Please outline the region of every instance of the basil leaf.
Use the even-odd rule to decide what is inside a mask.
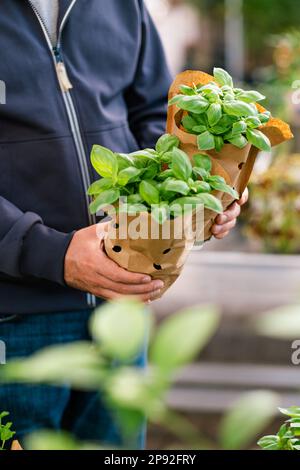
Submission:
[[[118,169],[119,171],[124,169],[134,164],[134,160],[129,155],[125,154],[116,154],[117,158],[118,165]]]
[[[164,191],[166,191],[178,193],[183,195],[187,195],[189,193],[190,189],[187,183],[183,181],[175,179],[176,178],[169,178],[163,183],[162,187]]]
[[[120,171],[118,175],[118,184],[121,186],[125,186],[130,182],[140,175],[142,170],[138,169],[134,167],[129,167],[122,170]]]
[[[172,161],[171,168],[174,174],[178,179],[186,181],[188,180],[192,173],[192,166],[189,158],[184,152],[179,149],[175,148],[172,153]]]
[[[209,172],[203,168],[194,167],[193,170],[193,171],[196,176],[200,176],[203,180],[206,180],[209,176]]]
[[[170,213],[174,215],[175,217],[182,216],[183,216],[192,211],[198,206],[202,204],[202,202],[199,198],[200,194],[199,196],[194,196],[178,198],[179,199],[174,200],[170,206]]]
[[[196,125],[198,126],[194,126],[192,129],[193,132],[199,134],[201,134],[207,130],[206,126],[202,125]]]
[[[211,191],[211,187],[209,183],[202,181],[197,181],[193,184],[195,184],[195,186],[197,193],[209,193]]]
[[[183,85],[182,84],[179,88],[181,93],[185,95],[187,95],[191,96],[196,94],[196,90],[193,88],[189,86]]]
[[[239,199],[239,195],[238,192],[224,182],[213,181],[209,181],[210,186],[215,190],[223,192],[228,194],[234,198],[235,199]]]
[[[157,142],[156,145],[156,151],[160,153],[164,153],[170,151],[175,147],[179,147],[179,140],[176,136],[168,134],[164,134],[166,135],[161,136]]]
[[[241,149],[245,147],[248,143],[247,139],[242,135],[240,135],[229,139],[228,140],[230,143],[231,144]]]
[[[213,211],[217,213],[221,213],[223,212],[223,208],[221,202],[216,197],[211,194],[200,193],[197,197],[202,204],[203,204],[205,208]]]
[[[188,131],[192,131],[193,129],[193,127],[197,126],[197,122],[194,118],[189,115],[183,117],[182,122],[183,127]]]
[[[158,179],[160,180],[164,180],[170,177],[174,177],[174,174],[172,170],[170,169],[166,169],[168,170],[164,170],[163,172],[158,175]]]
[[[255,107],[255,106],[252,105],[238,100],[233,100],[228,102],[224,102],[223,107],[224,111],[229,115],[240,117],[245,117],[250,116],[257,115],[257,111]]]
[[[101,193],[90,205],[90,210],[91,214],[95,214],[100,210],[116,202],[120,197],[120,192],[119,190],[114,188],[115,189],[110,189]]]
[[[158,174],[160,170],[160,168],[158,164],[156,163],[151,163],[144,171],[143,175],[143,179],[151,179],[155,178]]]
[[[207,150],[211,150],[215,148],[215,143],[214,136],[208,131],[206,131],[198,136],[197,139],[198,147],[199,149],[204,151]]]
[[[248,103],[252,103],[261,101],[266,99],[266,97],[260,93],[256,91],[245,91],[241,93],[238,95],[239,100],[244,101]]]
[[[142,202],[142,198],[141,198],[140,194],[132,194],[127,197],[127,200],[128,204],[137,204]]]
[[[246,121],[247,125],[251,128],[257,128],[261,126],[261,122],[259,118],[260,117],[250,117],[246,119]]]
[[[207,172],[211,172],[212,168],[212,164],[211,159],[208,155],[202,154],[197,154],[193,156],[193,158],[196,167],[205,169]]]
[[[207,111],[208,123],[209,121],[210,126],[215,126],[220,120],[222,116],[222,108],[221,104],[215,103],[212,103]]]
[[[192,96],[188,96],[180,95],[180,99],[176,101],[176,105],[180,108],[184,110],[192,112],[196,114],[200,114],[205,112],[208,108],[209,106],[209,102],[205,99],[198,95]]]
[[[232,137],[239,135],[245,132],[246,132],[247,128],[247,123],[244,121],[239,121],[235,123],[234,122],[232,129]]]
[[[112,180],[109,178],[103,178],[99,180],[94,182],[88,189],[87,194],[91,196],[95,196],[104,191],[111,188],[113,185]]]
[[[215,148],[217,152],[221,152],[222,149],[224,145],[224,141],[222,137],[220,136],[214,136],[215,144]]]
[[[231,76],[226,71],[221,68],[214,68],[213,74],[216,81],[220,86],[227,86],[232,88],[233,86],[233,80]]]
[[[147,204],[151,206],[153,204],[158,204],[160,198],[158,189],[152,184],[150,182],[146,181],[142,181],[139,186],[139,193],[142,198]]]
[[[258,117],[260,120],[262,124],[264,124],[268,123],[271,117],[271,113],[267,111],[263,113],[260,113],[258,116]]]
[[[270,150],[271,152],[271,145],[270,141],[267,136],[266,136],[260,131],[256,129],[248,129],[246,135],[249,142],[260,150],[269,152]]]
[[[114,181],[116,181],[118,170],[118,165],[117,156],[110,150],[104,147],[98,145],[94,145],[92,149],[91,156],[91,162],[94,168],[99,175],[105,178],[110,178]]]

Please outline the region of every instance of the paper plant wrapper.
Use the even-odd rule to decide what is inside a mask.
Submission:
[[[201,153],[209,155],[212,161],[212,174],[222,176],[229,185],[235,189],[241,196],[248,184],[253,168],[259,150],[249,144],[245,148],[241,149],[229,144],[225,144],[221,152],[211,151],[204,152],[199,150],[197,144],[197,136],[184,131],[181,125],[181,122],[184,112],[175,105],[169,107],[167,125],[167,132],[177,136],[180,141],[180,147],[192,160],[193,155]],[[200,84],[204,85],[214,81],[214,77],[202,72],[192,71],[187,71],[178,75],[171,86],[169,93],[169,100],[180,92],[180,85],[186,85],[191,86]],[[270,139],[272,146],[277,145],[292,138],[293,136],[289,126],[281,120],[271,118],[269,122],[259,129]],[[204,217],[204,241],[211,238],[211,229],[217,214],[209,210],[205,210]],[[213,193],[222,203],[224,211],[235,200],[227,194],[219,192]],[[263,107],[257,105],[260,112],[266,111]]]
[[[135,216],[117,215],[106,228],[107,233],[104,239],[104,244],[107,255],[118,264],[129,271],[147,274],[154,279],[159,279],[163,280],[165,284],[160,294],[161,295],[172,285],[179,276],[196,239],[195,234],[192,229],[195,213],[188,214],[183,218],[179,217],[173,220],[169,220],[161,225],[154,221],[150,213],[145,212]],[[137,238],[129,232],[133,229],[141,227],[141,224],[144,227],[143,236]]]

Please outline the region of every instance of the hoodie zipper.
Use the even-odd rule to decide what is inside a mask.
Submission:
[[[46,25],[38,10],[33,3],[29,0],[28,1],[38,20],[46,40],[53,59],[57,77],[60,87],[68,118],[76,149],[81,172],[81,175],[85,193],[86,207],[89,223],[91,225],[96,224],[96,217],[90,213],[89,208],[90,199],[87,194],[87,190],[91,183],[89,171],[82,137],[78,118],[74,104],[70,91],[73,87],[69,79],[61,51],[61,42],[63,29],[69,15],[76,1],[77,0],[72,1],[62,20],[58,33],[57,45],[53,47],[50,39],[50,35]],[[90,307],[96,307],[96,297],[88,292],[87,294],[87,302]]]

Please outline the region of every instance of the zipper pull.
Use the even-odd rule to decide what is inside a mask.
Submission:
[[[61,88],[63,92],[66,92],[73,88],[73,86],[70,81],[67,73],[66,68],[63,62],[58,62],[56,65],[56,69],[58,78]]]
[[[53,48],[53,50],[56,60],[56,69],[59,83],[62,91],[66,92],[73,88],[73,87],[72,83],[71,83],[67,73],[66,68],[61,55],[60,48],[57,46]]]

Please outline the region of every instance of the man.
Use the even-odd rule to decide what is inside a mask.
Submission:
[[[0,339],[6,342],[7,359],[28,355],[48,345],[88,339],[87,323],[92,310],[98,303],[124,295],[136,296],[147,302],[156,297],[164,283],[141,274],[127,272],[109,259],[100,248],[96,233],[95,219],[89,215],[86,189],[97,177],[88,161],[92,144],[99,143],[116,151],[129,152],[145,147],[152,147],[164,131],[166,115],[166,98],[170,79],[158,35],[141,0],[30,0],[2,0],[0,20],[1,57],[0,76],[7,86],[7,104],[0,109]],[[0,408],[9,410],[19,438],[39,428],[68,429],[81,439],[98,439],[115,446],[121,443],[117,428],[108,412],[95,394],[74,393],[68,388],[40,387],[12,385],[0,388]],[[233,227],[240,210],[236,203],[227,213],[219,217],[213,233],[221,239]],[[133,445],[142,447],[143,436],[142,432]],[[136,363],[144,365],[143,355]]]

